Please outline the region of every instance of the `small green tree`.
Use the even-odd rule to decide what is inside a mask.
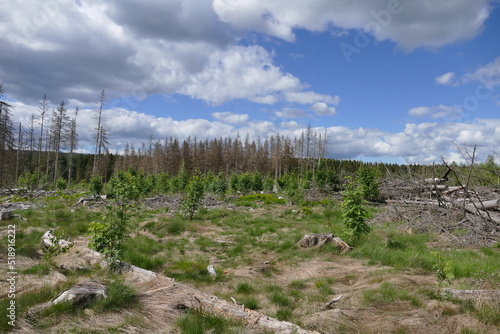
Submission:
[[[127,222],[130,217],[128,210],[128,206],[124,204],[115,205],[107,206],[108,213],[102,216],[102,222],[92,222],[89,229],[91,237],[90,247],[103,254],[108,264],[109,268],[113,271],[121,268],[121,263],[123,247],[128,235],[128,229]]]
[[[372,230],[370,226],[365,222],[368,217],[368,212],[363,206],[364,202],[362,192],[359,186],[357,186],[351,179],[347,185],[346,189],[343,194],[343,200],[341,204],[342,215],[348,231],[346,231],[348,242],[354,243],[364,234],[369,234]]]
[[[358,169],[357,173],[357,177],[360,190],[363,198],[369,201],[374,201],[378,199],[380,194],[379,186],[377,178],[378,178],[377,171],[375,168],[365,167],[367,166],[363,166]]]
[[[205,189],[206,191],[222,197],[224,196],[227,190],[227,186],[225,178],[222,172],[221,172],[216,176],[214,176],[210,171],[205,178]]]
[[[91,223],[89,231],[91,235],[91,239],[90,246],[103,254],[111,270],[113,271],[121,268],[122,262],[121,263],[123,246],[128,236],[128,228],[127,223],[131,216],[131,212],[138,207],[132,202],[144,194],[144,184],[142,174],[131,170],[126,172],[121,171],[115,174],[107,184],[107,192],[113,196],[111,204],[107,206],[107,214],[103,215],[101,221]]]
[[[100,176],[94,176],[94,177],[90,179],[89,188],[90,191],[93,197],[95,197],[101,194],[103,190],[103,184],[102,180]]]
[[[201,202],[204,196],[204,181],[202,176],[198,172],[193,176],[192,176],[186,187],[186,194],[182,202],[182,209],[185,215],[188,219],[192,219],[197,211],[201,205]]]

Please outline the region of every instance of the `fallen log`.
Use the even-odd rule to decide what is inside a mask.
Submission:
[[[448,288],[444,288],[440,290],[441,295],[445,296],[450,296],[456,299],[463,300],[473,300],[477,301],[488,300],[496,301],[500,302],[500,290],[467,290]]]
[[[296,245],[302,248],[318,248],[327,243],[332,243],[338,247],[341,253],[345,253],[353,248],[338,237],[336,237],[332,234],[322,233],[324,234],[306,234],[302,239],[298,241]]]
[[[325,310],[327,308],[331,308],[333,304],[339,301],[343,296],[344,295],[340,295],[340,296],[334,298],[327,302],[324,306]]]

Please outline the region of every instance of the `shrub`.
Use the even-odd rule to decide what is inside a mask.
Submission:
[[[365,223],[368,216],[368,211],[363,207],[364,201],[360,188],[355,186],[354,182],[349,182],[343,196],[343,200],[341,207],[344,222],[347,228],[347,239],[352,243],[359,239],[361,235],[370,233],[372,228]]]
[[[357,178],[359,187],[363,198],[370,201],[374,201],[378,199],[380,194],[379,187],[377,180],[377,171],[373,168],[363,166],[358,169],[357,174]]]
[[[103,190],[103,185],[102,180],[100,176],[93,176],[95,177],[91,178],[89,185],[89,189],[93,197],[95,197],[101,194]]]
[[[188,184],[186,188],[186,195],[182,202],[182,209],[184,214],[187,218],[192,219],[200,206],[202,200],[204,196],[204,184],[203,179],[198,173],[192,177]]]
[[[55,183],[55,188],[60,191],[65,190],[67,187],[67,182],[66,180],[62,178],[58,178]]]
[[[91,235],[90,247],[103,254],[111,270],[115,270],[121,267],[121,261],[123,254],[123,245],[128,235],[128,229],[127,222],[129,219],[129,214],[127,210],[127,205],[121,204],[122,205],[108,206],[108,214],[103,216],[103,222],[92,222],[89,231]]]

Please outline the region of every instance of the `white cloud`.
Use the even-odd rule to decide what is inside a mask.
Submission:
[[[290,119],[304,117],[307,115],[304,111],[304,110],[297,108],[285,108],[281,110],[276,112],[275,111],[275,115],[280,118],[288,118]]]
[[[221,20],[243,30],[254,30],[292,42],[295,38],[293,30],[300,28],[312,31],[325,31],[332,26],[341,30],[364,30],[373,33],[377,40],[392,40],[402,47],[409,50],[419,47],[429,47],[434,48],[459,41],[471,39],[480,33],[491,9],[488,0],[447,0],[443,1],[425,0],[416,1],[408,0],[374,0],[370,1],[312,0],[308,1],[290,0],[261,1],[256,0],[213,0],[213,8]]]
[[[332,116],[336,114],[336,109],[333,107],[329,107],[326,103],[322,102],[317,102],[312,105],[311,109],[316,112],[317,115],[325,115]]]
[[[467,82],[472,81],[478,82],[482,84],[487,88],[491,90],[495,87],[500,86],[500,55],[488,64],[478,68],[476,71],[466,74],[463,78],[463,82]]]
[[[225,123],[233,124],[242,125],[247,123],[249,118],[248,114],[237,114],[229,112],[216,112],[211,115],[216,119]]]
[[[292,103],[309,104],[317,102],[322,102],[331,104],[336,105],[340,102],[340,97],[317,93],[309,91],[296,92],[290,91],[292,92],[285,92],[284,94],[285,100]]]
[[[449,72],[435,78],[436,83],[441,84],[439,85],[453,86],[457,85],[457,82],[455,80],[455,73],[453,72]]]
[[[451,106],[441,105],[430,107],[422,106],[413,108],[408,111],[408,115],[415,117],[429,117],[435,119],[459,119],[462,117],[463,111],[462,107],[457,105]]]
[[[241,99],[264,104],[274,104],[281,101],[287,102],[306,99],[308,104],[318,101],[331,103],[336,97],[303,90],[305,86],[300,80],[274,63],[274,54],[256,44],[245,46],[238,44],[239,34],[230,26],[221,22],[213,9],[211,1],[201,0],[166,1],[152,0],[145,3],[130,0],[101,2],[75,2],[67,0],[55,0],[44,3],[32,0],[25,0],[22,5],[16,1],[0,1],[1,22],[0,29],[0,43],[5,46],[0,54],[0,75],[10,96],[15,99],[34,104],[47,92],[50,99],[69,99],[87,104],[93,102],[98,90],[105,88],[108,93],[108,99],[122,107],[134,108],[137,102],[152,94],[182,94],[216,105],[232,100]],[[38,60],[33,67],[33,59]]]

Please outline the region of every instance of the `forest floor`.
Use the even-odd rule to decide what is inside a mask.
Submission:
[[[3,199],[2,206],[25,218],[2,222],[0,233],[2,240],[7,240],[7,224],[16,224],[17,322],[13,328],[2,322],[0,332],[47,333],[267,333],[261,328],[223,319],[216,319],[192,305],[193,294],[199,291],[278,319],[296,324],[304,329],[324,333],[469,333],[500,333],[500,299],[498,293],[500,282],[500,228],[458,210],[427,205],[377,205],[370,207],[372,233],[358,241],[351,252],[342,254],[330,244],[317,249],[301,249],[294,244],[307,233],[331,233],[342,236],[343,225],[338,200],[312,201],[301,207],[282,203],[274,196],[255,195],[220,199],[208,199],[205,204],[208,209],[189,221],[178,214],[179,196],[163,196],[143,200],[141,207],[130,221],[130,235],[125,248],[125,261],[157,274],[149,280],[126,273],[116,275],[99,268],[95,253],[88,248],[90,222],[99,220],[105,209],[103,203],[77,204],[78,196],[38,201],[29,209],[30,202]],[[66,308],[40,312],[37,305],[52,299],[69,286],[90,279],[106,282],[122,280],[136,291],[137,297],[132,304],[106,310]],[[51,227],[58,236],[73,238],[74,246],[67,252],[46,260],[39,239]],[[1,247],[0,297],[5,302],[9,288],[6,249]],[[447,288],[489,291],[486,295],[464,300],[445,292]],[[217,274],[215,278],[206,271],[209,264],[213,265]],[[324,304],[336,297],[341,298],[329,308]],[[409,199],[408,193],[400,192],[398,199]],[[1,302],[2,310],[9,305]],[[16,205],[25,205],[16,211]]]

